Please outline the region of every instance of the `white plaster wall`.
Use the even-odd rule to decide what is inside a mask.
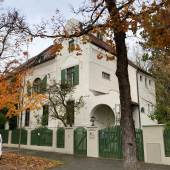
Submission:
[[[131,96],[132,101],[138,103],[138,99],[137,84],[137,79],[136,72],[137,72],[136,68],[133,67],[129,65],[128,67],[129,79],[130,84]]]
[[[109,56],[111,55],[109,54],[103,50],[100,49],[93,45],[90,45],[90,51],[89,68],[89,86],[90,90],[99,91],[97,92],[105,93],[109,93],[110,90],[114,90],[118,92],[119,91],[118,87],[118,83],[116,75],[115,76],[116,70],[116,59],[109,61],[106,60],[106,55],[110,55]],[[106,73],[110,74],[110,80],[104,79],[102,77],[102,72],[106,72]],[[97,56],[98,55],[102,55],[103,57],[102,59],[98,59]]]
[[[143,134],[144,146],[144,150],[145,162],[150,163],[161,164],[165,164],[170,165],[170,157],[165,157],[165,153],[164,144],[163,134],[165,126],[163,125],[152,125],[150,126],[143,126]]]
[[[144,125],[152,125],[157,124],[157,121],[154,121],[149,118],[148,115],[152,113],[152,112],[151,108],[149,112],[148,108],[148,104],[150,105],[150,109],[152,104],[155,108],[156,103],[155,86],[154,78],[151,78],[153,77],[147,75],[140,72],[138,74],[138,78],[139,94],[140,111],[141,120],[141,124]],[[144,113],[141,112],[141,108],[144,107],[145,111]],[[145,78],[147,78],[147,87],[145,84]],[[149,80],[151,80],[151,84],[149,86]],[[142,76],[142,81],[140,80],[140,76]]]

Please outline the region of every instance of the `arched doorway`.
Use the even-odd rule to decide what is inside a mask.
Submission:
[[[96,106],[92,109],[91,116],[93,116],[95,119],[95,124],[94,122],[95,126],[96,126],[100,128],[102,128],[111,127],[115,125],[115,116],[113,111],[110,106],[109,106],[105,104],[100,104]]]

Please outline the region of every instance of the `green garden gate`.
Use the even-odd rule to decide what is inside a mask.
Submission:
[[[122,134],[120,127],[117,127],[113,128],[109,128],[103,129],[99,131],[99,154],[101,157],[114,158],[121,159],[123,154],[122,153],[122,142],[121,138]]]
[[[78,155],[87,155],[87,130],[81,127],[74,130],[74,153]]]
[[[170,128],[168,128],[164,130],[164,135],[163,133],[164,137],[164,143],[165,151],[165,155],[166,157],[170,157]]]
[[[18,144],[19,142],[19,138],[20,132],[21,130],[21,139],[20,143],[24,145],[27,145],[27,130],[23,129],[14,129],[13,131],[12,129],[11,142],[13,144]]]
[[[100,130],[99,133],[99,156],[109,158],[123,159],[122,141],[122,131],[120,127],[121,126],[117,126],[117,127],[108,128]],[[143,161],[144,159],[143,141],[143,137],[142,130],[140,129],[136,129],[136,138],[137,150],[137,154],[138,160]]]
[[[2,139],[3,143],[8,143],[8,138],[9,130],[1,129],[0,130],[0,134],[2,135]]]
[[[53,131],[47,128],[37,128],[39,129],[35,129],[31,131],[31,145],[44,146],[52,146],[52,141]]]

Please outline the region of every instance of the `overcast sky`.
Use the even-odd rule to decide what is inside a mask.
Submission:
[[[55,13],[56,9],[59,9],[60,11],[65,17],[67,19],[74,17],[75,17],[71,11],[70,6],[71,5],[75,6],[73,7],[77,7],[81,4],[82,0],[4,0],[3,4],[2,2],[2,7],[5,9],[9,9],[14,8],[19,10],[21,14],[25,16],[27,22],[32,25],[32,24],[36,24],[40,23],[42,19],[48,19],[52,17]],[[30,57],[31,57],[38,54],[40,52],[52,44],[52,40],[38,39],[39,40],[34,40],[32,44],[29,45],[29,51]]]
[[[83,0],[4,0],[3,4],[2,2],[2,7],[6,9],[8,9],[15,8],[19,10],[21,14],[25,16],[27,22],[31,25],[40,23],[42,19],[50,19],[55,13],[56,9],[59,9],[66,19],[72,18],[75,17],[72,12],[70,8],[70,5],[75,6],[73,7],[78,8],[82,1],[85,1]],[[32,57],[36,55],[46,48],[50,45],[52,44],[52,40],[40,39],[41,38],[34,40],[32,44],[29,45],[29,51],[30,57]],[[140,48],[137,44],[135,39],[132,38],[127,41],[128,42],[127,46],[129,53],[129,57],[134,59],[134,56],[137,50],[137,54]]]

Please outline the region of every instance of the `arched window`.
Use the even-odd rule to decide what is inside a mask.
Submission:
[[[25,112],[25,126],[29,126],[30,116],[30,109],[28,107]]]
[[[33,83],[33,92],[36,93],[41,93],[41,79],[40,78],[36,78]]]

